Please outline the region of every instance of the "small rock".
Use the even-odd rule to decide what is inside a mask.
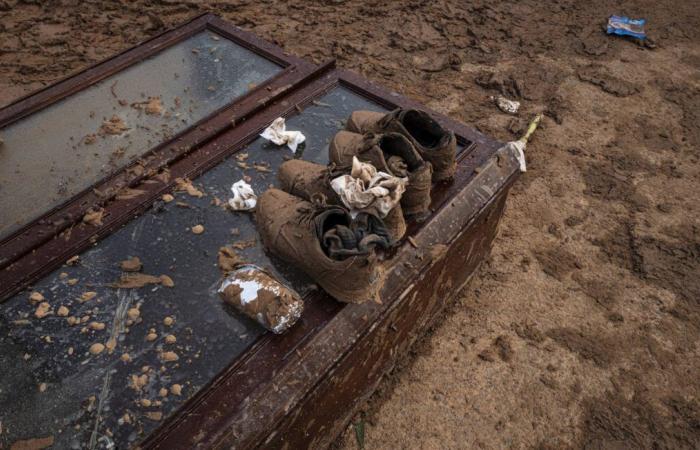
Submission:
[[[180,396],[182,392],[182,386],[179,384],[173,384],[170,388],[170,392],[174,395]]]
[[[90,322],[88,326],[90,329],[99,331],[105,329],[105,324],[101,322],[97,322],[93,321],[94,322]]]
[[[90,346],[89,351],[91,354],[96,355],[100,354],[103,350],[104,352],[105,346],[101,343],[95,343]]]
[[[174,352],[170,351],[165,351],[167,352],[162,352],[160,355],[160,359],[165,362],[173,362],[179,360],[179,359],[178,355]]]
[[[145,413],[146,417],[151,420],[155,421],[159,421],[162,419],[163,413],[160,411],[150,411]]]
[[[167,316],[163,319],[163,323],[167,326],[169,326],[173,325],[174,321],[173,317]]]
[[[162,200],[166,203],[169,203],[173,201],[174,200],[174,196],[170,194],[165,194],[162,196]]]
[[[131,388],[137,391],[141,391],[142,388],[148,384],[149,379],[148,375],[144,374],[140,375],[133,374],[131,375],[130,386]]]
[[[39,303],[45,301],[45,297],[39,292],[35,291],[30,294],[29,299],[30,303],[33,304]]]
[[[36,317],[40,319],[45,317],[45,316],[49,314],[50,310],[50,304],[47,302],[43,302],[41,303],[40,303],[36,310],[34,314],[35,316]]]
[[[88,291],[90,292],[84,292],[81,296],[79,301],[82,303],[91,300],[97,296],[97,293],[93,291]]]
[[[170,334],[166,336],[165,339],[166,344],[172,344],[176,343],[176,338],[174,335]]]
[[[128,319],[135,320],[140,317],[140,310],[137,308],[130,308],[127,312]]]
[[[64,317],[68,316],[69,312],[69,309],[65,306],[61,305],[58,309],[57,311],[57,315],[63,317]]]
[[[197,235],[202,234],[204,231],[204,226],[200,224],[193,226],[191,229],[192,232]]]

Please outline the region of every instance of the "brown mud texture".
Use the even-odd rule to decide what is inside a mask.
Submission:
[[[340,448],[669,448],[700,448],[700,205],[700,11],[697,1],[603,0],[503,1],[250,1],[30,1],[0,0],[0,104],[130,46],[205,9],[317,63],[335,57],[339,64],[504,141],[517,136],[534,113],[542,111],[546,117],[527,149],[528,170],[513,188],[492,254],[434,329],[413,348],[364,406],[335,445]],[[647,18],[651,46],[603,33],[603,26],[611,13]],[[523,103],[518,116],[499,111],[490,96],[501,95]]]

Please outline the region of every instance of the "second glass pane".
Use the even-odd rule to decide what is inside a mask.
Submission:
[[[0,136],[4,142],[0,150],[0,239],[67,200],[172,136],[224,106],[282,70],[280,66],[223,37],[208,31],[203,31],[96,84],[0,130]]]

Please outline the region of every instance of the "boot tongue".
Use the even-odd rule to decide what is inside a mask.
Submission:
[[[376,248],[389,248],[392,243],[387,229],[379,218],[362,212],[353,221],[343,209],[335,208],[321,212],[315,219],[317,236],[326,255],[335,260],[342,260],[351,256],[366,255],[370,253]]]

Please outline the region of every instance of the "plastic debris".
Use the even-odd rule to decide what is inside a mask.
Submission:
[[[399,202],[406,188],[407,178],[401,178],[379,171],[371,164],[361,162],[354,156],[350,175],[341,175],[331,181],[331,186],[341,199],[353,218],[360,212],[366,212],[378,215],[380,218],[384,218]]]
[[[223,301],[254,320],[273,333],[279,334],[290,328],[300,317],[304,308],[304,304],[299,294],[289,287],[275,279],[268,272],[254,265],[242,265],[233,271],[228,277],[223,280],[218,292]]]
[[[526,161],[524,151],[528,141],[538,126],[542,116],[538,114],[529,125],[527,131],[523,137],[516,141],[509,142],[499,150],[508,150],[516,154],[519,162],[519,167],[521,172],[526,172]]]
[[[520,102],[512,100],[509,100],[502,96],[496,96],[495,99],[496,104],[500,110],[506,113],[511,114],[517,114],[520,107]]]
[[[271,122],[273,123],[262,132],[260,136],[272,142],[277,145],[287,145],[293,153],[296,153],[297,146],[305,141],[305,136],[299,131],[286,131],[285,118],[280,117]]]
[[[646,39],[646,35],[644,28],[646,21],[645,19],[632,19],[628,17],[612,15],[608,20],[607,29],[607,34],[614,34],[624,36],[630,36],[642,40]]]
[[[231,190],[233,194],[233,198],[229,199],[228,204],[233,210],[242,211],[246,211],[255,208],[257,201],[257,197],[250,185],[243,180],[240,180],[232,185]]]

